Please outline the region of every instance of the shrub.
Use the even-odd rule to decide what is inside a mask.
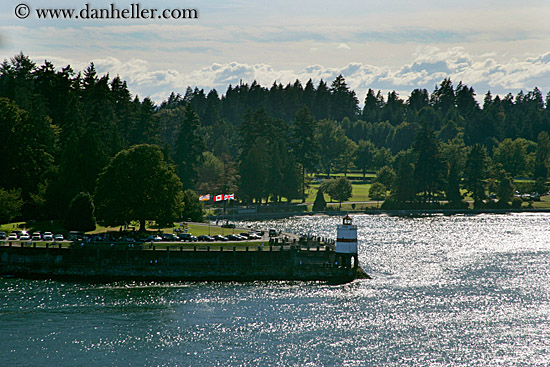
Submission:
[[[512,200],[511,207],[514,209],[520,209],[522,205],[523,201],[521,198],[517,197],[513,197]]]

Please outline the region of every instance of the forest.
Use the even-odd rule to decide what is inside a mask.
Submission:
[[[464,189],[471,194],[477,206],[487,205],[487,194],[494,193],[500,206],[509,205],[514,191],[514,177],[533,180],[531,190],[545,191],[550,159],[550,92],[545,97],[538,88],[515,95],[494,96],[487,90],[480,105],[473,87],[446,78],[430,92],[425,89],[414,89],[407,98],[402,98],[394,91],[386,94],[369,89],[362,103],[341,74],[332,81],[281,84],[275,82],[268,88],[257,83],[229,85],[223,93],[188,87],[184,94],[172,93],[159,104],[131,93],[126,82],[118,76],[98,75],[92,62],[84,71],[75,71],[69,66],[58,68],[48,61],[38,65],[22,53],[0,64],[0,224],[17,219],[66,219],[82,201],[94,207],[99,221],[121,225],[128,217],[171,221],[183,211],[197,211],[198,194],[234,194],[241,204],[302,201],[311,176],[316,173],[328,178],[335,173],[377,172],[377,187],[385,193],[387,207],[430,207],[444,201],[451,207],[462,207]],[[124,206],[120,199],[126,191],[132,191],[135,204],[117,215],[113,207]],[[167,184],[141,188],[152,177]],[[136,206],[148,206],[147,214],[136,214]],[[151,197],[163,191],[162,202],[154,202]]]

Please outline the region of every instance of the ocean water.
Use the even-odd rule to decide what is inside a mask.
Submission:
[[[315,282],[187,283],[119,283],[103,284],[0,278],[0,366],[374,366],[550,366],[550,214],[511,214],[503,215],[400,217],[356,215],[352,218],[359,228],[359,259],[362,266],[373,278],[338,286]],[[242,223],[244,225],[334,237],[337,217],[301,217],[278,221]]]

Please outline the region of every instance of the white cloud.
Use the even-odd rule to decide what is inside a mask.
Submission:
[[[414,88],[426,88],[430,93],[445,77],[450,77],[456,85],[460,81],[474,88],[478,95],[484,95],[489,89],[495,94],[517,93],[520,89],[531,90],[536,86],[544,92],[550,90],[550,52],[521,60],[512,58],[504,62],[496,61],[492,54],[476,56],[470,54],[462,48],[441,49],[431,47],[417,50],[410,63],[396,68],[382,67],[356,62],[338,67],[332,67],[316,64],[296,69],[280,69],[264,63],[252,64],[240,62],[216,63],[185,73],[174,68],[158,69],[145,60],[134,58],[124,61],[114,57],[110,57],[93,60],[98,70],[103,73],[109,72],[111,76],[118,75],[128,82],[131,91],[142,96],[152,96],[158,103],[172,92],[183,94],[187,86],[203,88],[207,91],[214,88],[220,93],[225,93],[229,84],[236,85],[241,82],[250,84],[255,80],[263,86],[269,88],[274,81],[286,84],[299,79],[304,84],[310,77],[316,85],[322,79],[330,83],[337,75],[342,74],[350,87],[356,91],[358,98],[362,101],[368,88],[385,91],[397,90],[404,99]]]

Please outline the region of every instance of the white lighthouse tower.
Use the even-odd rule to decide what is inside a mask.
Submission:
[[[357,234],[357,226],[352,224],[352,219],[347,214],[343,219],[343,224],[337,226],[337,234],[336,247],[335,251],[337,256],[340,257],[342,265],[352,267],[351,261],[352,257],[354,259],[353,268],[358,266],[357,246],[358,245]]]

